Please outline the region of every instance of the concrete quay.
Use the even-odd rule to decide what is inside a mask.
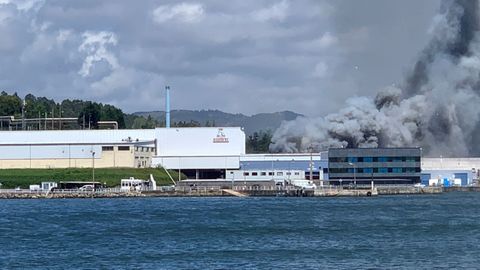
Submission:
[[[74,193],[49,193],[51,194],[37,192],[33,193],[21,192],[0,192],[0,199],[57,199],[80,198],[113,198],[136,197],[145,197],[145,195],[139,192],[134,192],[112,193],[94,193],[90,192]]]
[[[318,188],[314,190],[314,196],[319,197],[363,197],[378,196],[379,194],[377,188],[369,189],[342,189],[322,188]]]
[[[443,192],[444,191],[442,187],[423,187],[403,186],[380,186],[382,187],[377,187],[378,193],[378,195],[403,195],[424,194],[439,194]]]
[[[73,190],[66,190],[59,192],[52,192],[48,193],[42,192],[31,192],[27,190],[20,191],[12,190],[0,190],[0,199],[44,199],[59,198],[63,199],[70,198],[114,198],[137,197],[221,197],[226,196],[230,197],[234,196],[241,197],[331,197],[362,197],[389,195],[437,194],[445,192],[480,192],[480,187],[423,187],[401,186],[380,186],[372,188],[361,188],[353,189],[330,186],[325,187],[319,187],[315,190],[294,188],[280,189],[274,187],[256,188],[251,188],[245,189],[240,187],[233,189],[224,189],[216,187],[182,188],[178,189],[151,191],[137,191],[121,192],[117,190],[113,191],[109,191],[101,190],[93,192],[81,192]]]

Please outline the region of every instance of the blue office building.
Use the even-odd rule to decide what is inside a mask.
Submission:
[[[369,184],[373,181],[376,184],[413,184],[420,183],[421,175],[421,148],[331,148],[328,153],[329,182],[334,185],[347,184]]]

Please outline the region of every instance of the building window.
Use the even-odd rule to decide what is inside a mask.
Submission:
[[[347,160],[347,162],[352,163],[353,163],[357,162],[357,158],[355,157],[348,157]]]
[[[277,172],[277,176],[283,176],[283,172]]]
[[[388,162],[388,161],[387,157],[378,157],[378,162]]]
[[[388,169],[386,168],[378,168],[379,173],[388,173]]]
[[[393,173],[402,173],[402,168],[391,168]]]
[[[114,149],[114,147],[112,146],[102,146],[102,151],[113,151]]]
[[[295,175],[298,176],[301,174],[299,172],[295,172]]]
[[[373,158],[371,157],[364,157],[363,160],[363,162],[373,162]]]
[[[266,176],[266,172],[261,172],[261,176]]]
[[[378,162],[379,161],[378,157],[374,157],[372,158],[373,162]]]
[[[409,156],[411,157],[406,157],[406,161],[409,162],[419,162],[420,160],[420,158],[418,157]]]
[[[273,176],[275,174],[273,172],[269,172],[268,174],[269,176]]]
[[[292,174],[289,172],[287,172],[286,175],[289,176]]]
[[[130,146],[119,146],[118,149],[120,151],[129,151],[130,150]]]
[[[328,161],[333,162],[347,162],[347,158],[345,157],[332,157],[328,159],[330,160]]]
[[[258,176],[258,172],[252,172],[252,176]]]
[[[249,172],[244,172],[243,176],[244,175],[245,176],[249,176],[250,175]]]
[[[371,168],[364,168],[363,171],[363,173],[373,173],[373,169]]]

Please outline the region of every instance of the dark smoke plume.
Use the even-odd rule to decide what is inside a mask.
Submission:
[[[480,37],[479,33],[480,27],[478,0],[445,0],[441,2],[440,12],[434,19],[432,38],[427,46],[421,53],[410,74],[401,88],[387,87],[374,98],[358,97],[349,99],[346,107],[337,113],[328,115],[324,118],[315,119],[299,118],[293,121],[284,122],[274,135],[270,149],[275,152],[302,152],[313,146],[318,151],[331,147],[387,147],[422,146],[426,155],[463,156],[480,155]]]

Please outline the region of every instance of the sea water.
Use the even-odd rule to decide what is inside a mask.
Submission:
[[[480,268],[480,193],[450,193],[440,195],[395,196],[359,198],[242,198],[225,197],[217,198],[151,198],[95,199],[0,200],[0,269],[239,269],[352,269],[371,268],[381,269]]]

